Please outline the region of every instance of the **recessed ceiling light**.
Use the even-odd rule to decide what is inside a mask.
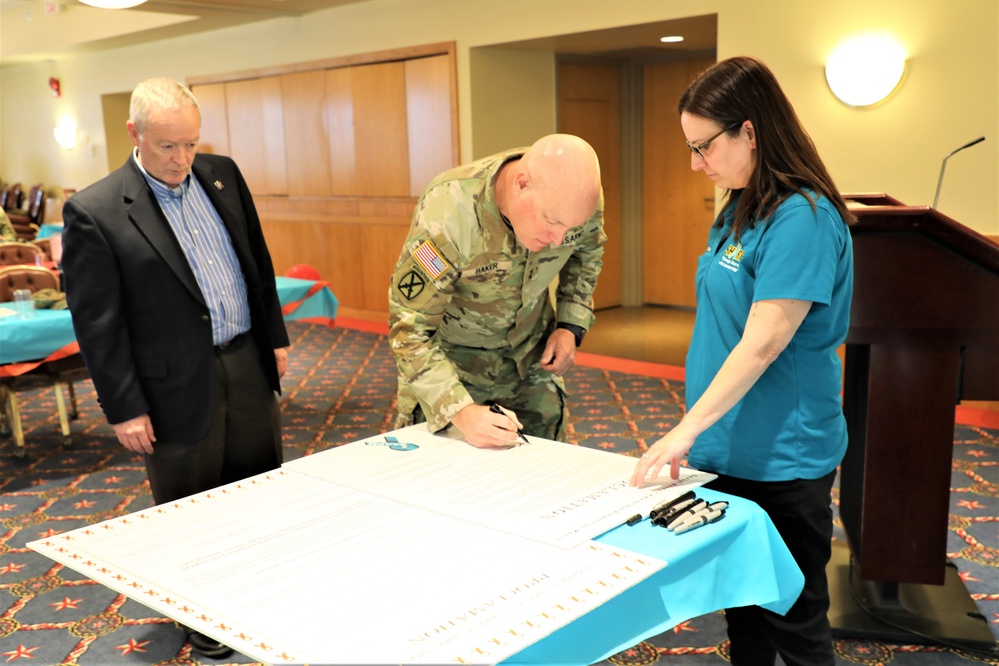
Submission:
[[[684,36],[675,35],[673,36],[665,36],[660,38],[660,41],[664,43],[675,43],[684,41]]]

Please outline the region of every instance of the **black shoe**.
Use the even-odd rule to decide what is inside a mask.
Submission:
[[[206,635],[187,628],[188,633],[187,637],[191,644],[194,652],[202,656],[217,659],[228,657],[233,653],[233,649],[226,645]]]

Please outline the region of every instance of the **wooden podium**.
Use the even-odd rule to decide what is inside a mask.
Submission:
[[[844,370],[844,410],[848,424],[849,448],[842,464],[840,514],[850,548],[836,548],[828,570],[833,603],[829,618],[837,635],[920,642],[909,631],[981,647],[995,647],[995,640],[946,556],[955,405],[960,400],[999,400],[999,245],[930,208],[906,206],[886,195],[845,195],[856,204],[857,224],[851,228],[854,246],[855,282]]]

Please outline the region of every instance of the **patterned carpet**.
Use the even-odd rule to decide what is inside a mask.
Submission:
[[[174,622],[25,548],[27,542],[151,506],[151,501],[141,460],[120,447],[100,414],[90,382],[78,382],[81,417],[72,423],[73,445],[62,447],[52,391],[39,389],[20,392],[28,444],[25,458],[16,458],[11,440],[0,442],[0,629],[0,662],[20,664],[188,664],[252,663],[238,654],[223,661],[195,657]],[[293,352],[282,401],[286,460],[387,431],[391,429],[396,371],[383,335],[359,330],[292,323]],[[956,427],[948,553],[994,634],[999,635],[999,430],[963,425]],[[574,443],[631,455],[674,425],[683,407],[683,382],[663,378],[671,373],[629,373],[579,366],[568,377],[571,411],[570,438]],[[681,663],[695,666],[728,663],[723,616],[717,613],[686,622],[601,663],[619,665]],[[972,663],[999,664],[997,658],[937,646],[884,644],[863,640],[838,640],[836,664],[891,664],[895,666],[933,666]]]

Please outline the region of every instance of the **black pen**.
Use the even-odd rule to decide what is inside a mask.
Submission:
[[[700,506],[703,506],[703,500],[688,498],[670,507],[664,511],[659,511],[653,520],[656,525],[666,526],[673,517],[690,509],[696,509]]]
[[[675,534],[679,535],[705,525],[713,523],[721,519],[725,516],[725,509],[716,509],[704,513],[700,513],[696,516],[688,519],[678,524],[673,524],[668,528]]]
[[[668,527],[673,524],[691,517],[701,509],[709,504],[703,499],[698,499],[685,509],[662,519],[661,520],[660,524]]]
[[[507,415],[500,406],[496,403],[490,403],[490,411],[494,413],[499,414],[506,416],[512,422],[514,422],[512,418]],[[516,431],[519,437],[526,443],[530,443],[526,438],[523,432],[523,430],[518,428]]]
[[[659,515],[669,513],[672,508],[688,500],[692,500],[696,497],[693,490],[686,492],[675,498],[658,504],[651,509],[650,514],[650,518],[655,520]]]

